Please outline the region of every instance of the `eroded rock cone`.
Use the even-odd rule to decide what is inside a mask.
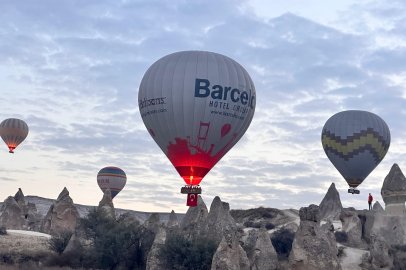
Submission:
[[[167,227],[170,227],[168,228],[179,226],[179,224],[178,219],[176,214],[173,209],[169,216],[169,221],[168,219]]]
[[[25,200],[24,195],[21,189],[22,188],[19,188],[17,193],[15,194],[14,198],[17,203],[20,207],[22,210],[25,206]]]
[[[8,229],[14,229],[16,230],[25,229],[25,224],[26,224],[22,209],[21,208],[16,201],[13,196],[9,196],[4,202],[2,206],[0,220],[0,226],[4,226]]]
[[[150,251],[149,252],[147,258],[146,266],[146,270],[167,270],[167,268],[161,264],[163,263],[160,258],[161,257],[159,253],[160,247],[160,246],[164,244],[166,239],[166,229],[160,226],[157,234],[156,235]]]
[[[222,202],[220,198],[216,196],[213,201],[210,208],[210,212],[208,214],[206,221],[207,224],[206,227],[208,230],[208,235],[216,239],[220,239],[223,234],[223,230],[227,227],[235,227],[236,224],[229,211],[230,208],[228,203]]]
[[[292,245],[292,249],[289,256],[289,269],[302,269],[323,270],[327,269],[332,270],[337,270],[342,269],[337,258],[336,250],[332,248],[329,240],[326,234],[319,225],[320,221],[319,217],[320,217],[318,206],[314,205],[310,205],[309,207],[302,207],[299,212],[300,218],[300,226],[296,233]]]
[[[213,257],[212,263],[211,270],[250,270],[250,265],[249,260],[245,252],[242,248],[239,243],[239,233],[230,227],[226,227],[224,231],[223,237]]]
[[[46,216],[43,221],[41,225],[41,231],[45,233],[50,234],[58,233],[64,231],[74,231],[77,219],[79,218],[79,214],[76,208],[73,203],[73,201],[69,195],[69,191],[65,187],[58,197],[56,202],[52,205],[48,211]]]
[[[261,227],[254,249],[253,255],[250,259],[251,263],[251,269],[260,270],[271,270],[278,269],[279,265],[276,251],[275,250],[270,239],[270,237],[265,227]]]
[[[189,208],[186,214],[181,223],[181,227],[183,228],[189,226],[190,224],[197,223],[201,223],[207,219],[208,213],[207,207],[200,195],[199,194],[197,203],[197,207],[189,207]]]
[[[194,235],[198,235],[207,232],[206,223],[207,225],[206,220],[208,215],[208,211],[206,205],[200,195],[199,194],[197,203],[197,207],[189,207],[188,211],[183,219],[180,224],[180,228],[184,231],[184,234],[188,237],[190,237]]]
[[[376,201],[373,206],[373,210],[376,211],[381,212],[385,212],[385,211],[381,205],[380,205],[379,201]]]
[[[115,210],[114,205],[112,201],[111,194],[111,192],[109,188],[107,188],[104,192],[102,200],[99,203],[98,207],[104,210],[107,215],[112,218],[115,218]]]
[[[325,233],[332,249],[333,251],[334,249],[336,255],[338,252],[337,244],[334,232],[335,232],[334,226],[331,221],[332,220],[328,220],[325,224],[321,226],[321,228]]]
[[[347,244],[348,246],[357,247],[361,247],[364,245],[361,239],[362,235],[362,224],[360,219],[359,218],[357,213],[354,208],[346,208],[341,211],[340,218],[341,223],[342,221],[342,231],[346,232],[348,237]]]
[[[331,219],[334,220],[338,220],[339,218],[340,213],[343,208],[341,203],[340,196],[335,186],[335,183],[332,183],[327,192],[325,196],[319,206],[320,212],[320,218],[323,220]]]
[[[155,233],[155,234],[158,233],[160,225],[161,225],[160,218],[160,217],[159,213],[152,213],[150,217],[145,221],[144,226],[149,230]]]
[[[399,167],[395,162],[392,167],[389,173],[385,178],[381,191],[381,195],[385,204],[385,212],[394,215],[402,215],[406,213],[405,203],[406,199],[406,179]]]

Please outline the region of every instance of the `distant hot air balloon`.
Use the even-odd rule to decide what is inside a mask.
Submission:
[[[0,123],[0,135],[4,142],[5,142],[9,149],[9,153],[14,153],[14,151],[13,151],[20,143],[24,141],[28,134],[29,130],[29,129],[26,123],[22,120],[14,118],[10,118],[5,120]]]
[[[111,190],[112,199],[122,190],[126,183],[126,176],[125,172],[121,169],[116,167],[106,167],[102,169],[98,172],[97,178],[97,182],[100,188],[103,192],[108,188]]]
[[[141,116],[146,127],[152,137],[174,166],[189,188],[200,184],[203,178],[224,155],[235,145],[249,127],[254,114],[256,102],[256,94],[254,85],[247,71],[239,64],[230,58],[216,53],[201,51],[184,51],[168,55],[155,62],[144,75],[139,88],[139,108]]]
[[[369,175],[382,160],[388,151],[390,144],[390,132],[388,127],[384,120],[378,116],[372,113],[364,111],[349,110],[338,113],[329,118],[323,128],[321,138],[323,147],[326,154],[332,163],[345,179],[350,187],[348,193],[359,194],[359,190],[354,189],[363,182],[365,178]]]

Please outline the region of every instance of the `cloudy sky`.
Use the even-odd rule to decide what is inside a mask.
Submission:
[[[336,182],[344,207],[367,208],[366,197],[370,191],[378,201],[383,180],[394,162],[406,169],[406,118],[406,23],[406,3],[400,0],[384,1],[359,1],[289,0],[285,1],[267,0],[186,0],[159,1],[155,0],[100,0],[96,1],[64,0],[2,0],[0,7],[0,119],[15,117],[26,121],[30,128],[28,136],[12,156],[4,144],[0,149],[0,201],[13,194],[21,187],[25,194],[55,199],[66,185],[75,203],[97,205],[102,196],[96,182],[97,171],[106,166],[118,166],[126,172],[128,179],[126,187],[114,200],[116,207],[145,211],[167,211],[186,212],[186,197],[178,192],[184,182],[145,129],[138,110],[137,98],[139,84],[148,67],[161,57],[181,50],[202,50],[216,52],[232,58],[245,67],[255,83],[257,94],[257,106],[252,124],[242,139],[212,170],[202,182],[203,198],[208,205],[217,194],[232,207],[244,209],[261,206],[280,208],[298,208],[314,203],[319,204],[331,183]],[[329,117],[341,110],[357,109],[374,112],[386,121],[391,131],[392,141],[388,154],[360,187],[361,195],[347,195],[347,185],[325,155],[320,142],[321,129]]]

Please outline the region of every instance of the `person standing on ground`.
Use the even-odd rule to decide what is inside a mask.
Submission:
[[[372,206],[371,206],[373,199],[372,195],[370,194],[372,193],[369,193],[368,202],[369,206],[369,210],[372,210]]]

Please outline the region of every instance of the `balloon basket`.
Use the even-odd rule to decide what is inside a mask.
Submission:
[[[360,190],[352,188],[349,188],[348,191],[348,193],[350,193],[354,195],[355,194],[360,194]]]
[[[11,151],[8,152],[14,154],[14,153],[15,152],[11,150]]]
[[[187,186],[181,188],[181,193],[184,194],[201,194],[202,192],[201,187],[199,186],[194,186],[191,185]]]

